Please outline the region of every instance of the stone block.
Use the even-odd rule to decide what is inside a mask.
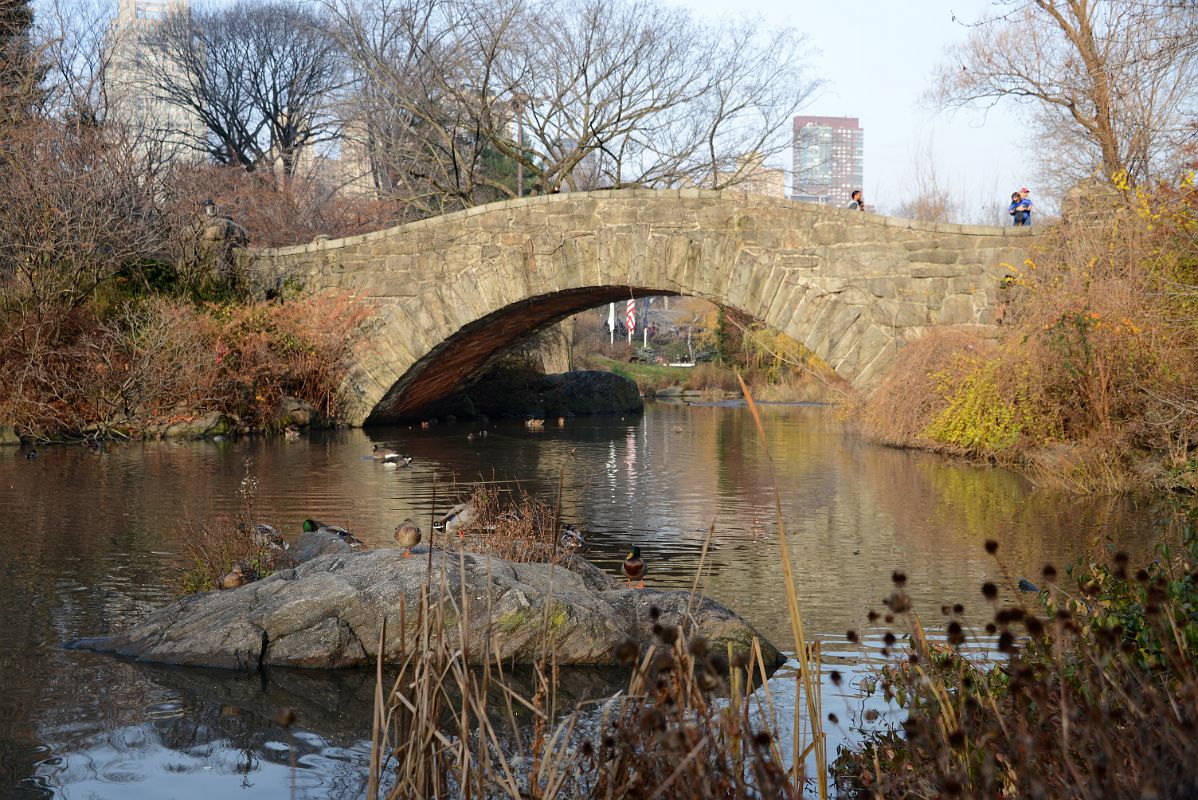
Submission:
[[[938,310],[932,312],[931,317],[932,323],[938,325],[957,325],[975,322],[976,313],[973,298],[968,295],[951,295],[946,297]]]
[[[955,249],[943,248],[928,249],[911,252],[908,257],[908,260],[913,263],[945,265],[949,265],[956,264],[958,259],[958,253]]]
[[[813,240],[818,244],[827,246],[842,243],[847,241],[847,232],[845,224],[841,222],[833,222],[816,222],[812,227]]]

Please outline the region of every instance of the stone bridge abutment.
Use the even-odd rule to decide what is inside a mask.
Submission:
[[[738,309],[800,341],[858,389],[873,387],[903,343],[937,326],[992,331],[1000,279],[1026,258],[1031,229],[923,223],[730,191],[676,190],[622,190],[552,195],[491,204],[374,233],[292,247],[245,251],[252,268],[268,278],[291,277],[310,291],[343,290],[371,300],[376,310],[365,335],[356,345],[348,379],[346,417],[353,424],[396,421],[449,394],[487,362],[535,330],[584,309],[630,297],[669,294],[697,296]]]

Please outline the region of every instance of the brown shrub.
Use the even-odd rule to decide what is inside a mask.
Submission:
[[[993,344],[972,333],[955,330],[937,330],[903,345],[893,366],[875,392],[862,407],[860,421],[863,432],[877,441],[896,446],[934,446],[922,433],[930,421],[947,406],[944,384],[958,379],[971,369],[970,359],[992,352]]]
[[[866,402],[862,415],[865,432],[885,443],[938,447],[974,455],[1025,463],[1034,479],[1078,491],[1120,491],[1146,479],[1137,464],[1147,453],[1163,459],[1166,474],[1195,472],[1194,449],[1198,435],[1198,331],[1198,292],[1190,282],[1198,269],[1191,248],[1198,207],[1193,191],[1161,191],[1127,193],[1128,205],[1100,225],[1079,221],[1065,222],[1042,239],[1035,254],[1021,265],[1010,265],[1013,285],[996,348],[984,349],[977,343],[965,359],[951,352],[971,345],[946,334],[907,346],[880,390]],[[1188,485],[1183,475],[1174,485]]]
[[[0,317],[0,363],[13,378],[0,386],[0,414],[26,433],[37,436],[131,436],[151,425],[173,422],[194,413],[213,410],[234,415],[249,425],[268,426],[276,419],[284,394],[302,399],[332,418],[338,411],[344,361],[370,308],[346,295],[327,294],[278,303],[252,302],[234,306],[202,306],[161,298],[130,305],[113,317],[102,319],[91,305],[60,313],[50,332],[33,309]]]
[[[461,529],[460,536],[451,532],[446,538],[450,546],[455,543],[471,551],[516,562],[546,562],[555,560],[561,554],[558,547],[559,527],[558,514],[556,509],[521,489],[511,489],[492,484],[484,484],[477,487],[462,501],[473,508],[473,515],[469,523]]]

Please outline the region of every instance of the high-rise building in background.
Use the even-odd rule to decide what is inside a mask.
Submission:
[[[171,13],[188,11],[189,0],[119,0],[117,17],[113,20],[110,44],[112,48],[108,90],[112,114],[129,129],[132,147],[163,160],[201,161],[204,157],[204,126],[195,113],[158,96],[152,78],[156,69],[179,69],[151,53],[143,39],[153,26],[161,24]]]
[[[864,131],[859,126],[859,118],[814,116],[796,116],[793,121],[793,199],[838,205],[849,205],[853,189],[863,189],[863,149]]]

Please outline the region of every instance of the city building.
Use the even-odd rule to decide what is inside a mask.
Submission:
[[[827,204],[846,205],[850,204],[852,191],[863,188],[864,132],[857,117],[796,116],[793,121],[793,199]]]
[[[785,170],[766,165],[763,156],[755,152],[740,157],[737,161],[737,170],[733,173],[720,175],[721,183],[728,179],[734,182],[732,188],[755,194],[781,198],[785,198]]]
[[[119,0],[117,14],[111,29],[111,62],[108,88],[111,113],[124,124],[132,137],[131,146],[163,160],[202,161],[205,155],[204,146],[205,127],[196,114],[159,96],[149,79],[158,70],[179,68],[151,55],[145,41],[148,33],[171,14],[189,9],[189,0]]]

